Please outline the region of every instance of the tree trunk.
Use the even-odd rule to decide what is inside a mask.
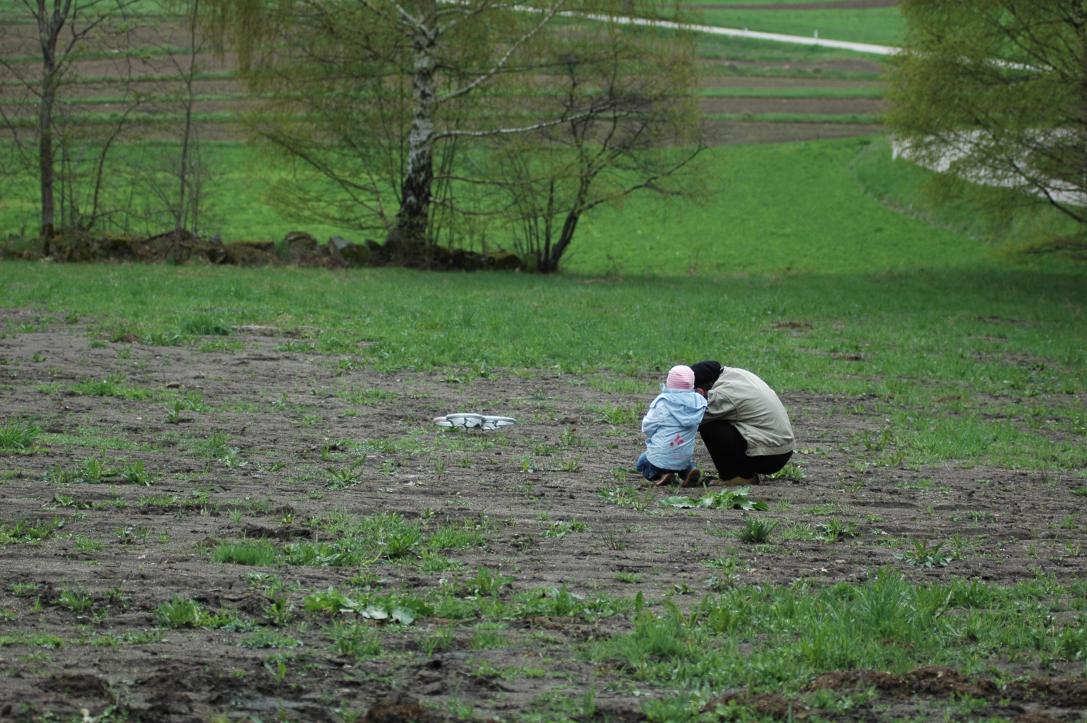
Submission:
[[[418,22],[413,35],[413,102],[412,119],[409,133],[408,164],[402,184],[401,202],[395,225],[388,235],[386,243],[390,256],[400,262],[425,262],[428,244],[427,232],[433,177],[434,117],[436,106],[435,65],[434,49],[437,43],[437,32],[427,17]]]
[[[58,11],[49,16],[43,0],[39,0],[37,18],[40,45],[42,52],[42,70],[38,125],[39,139],[39,172],[41,209],[40,222],[40,232],[44,256],[51,253],[51,240],[55,234],[54,163],[53,117],[56,93],[56,45],[60,30],[64,22],[64,16]]]
[[[567,215],[558,239],[547,258],[544,266],[540,269],[540,273],[553,273],[558,272],[561,258],[572,240],[581,214],[580,210],[572,210]]]

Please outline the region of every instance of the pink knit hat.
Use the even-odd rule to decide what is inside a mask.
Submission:
[[[694,390],[694,372],[689,366],[683,365],[676,365],[669,370],[666,381],[666,388],[677,390]]]

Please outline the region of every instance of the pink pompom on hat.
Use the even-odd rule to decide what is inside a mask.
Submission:
[[[687,390],[689,391],[694,389],[694,380],[695,376],[691,367],[684,365],[676,365],[669,370],[666,380],[665,388],[676,390]]]

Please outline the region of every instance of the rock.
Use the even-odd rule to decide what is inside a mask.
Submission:
[[[351,266],[364,266],[369,265],[372,259],[372,255],[369,245],[358,244],[338,236],[331,236],[328,241],[327,248],[330,256],[344,265]]]
[[[278,261],[275,244],[268,242],[238,242],[222,246],[223,254],[222,263],[250,266],[271,264]]]
[[[279,246],[280,255],[287,260],[296,261],[313,258],[317,254],[318,242],[312,235],[302,231],[292,231],[287,234]]]

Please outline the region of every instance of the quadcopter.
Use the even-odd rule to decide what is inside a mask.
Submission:
[[[486,431],[516,425],[516,420],[510,417],[478,414],[480,413],[465,413],[452,413],[437,417],[433,421],[440,426],[469,429],[476,428]]]

